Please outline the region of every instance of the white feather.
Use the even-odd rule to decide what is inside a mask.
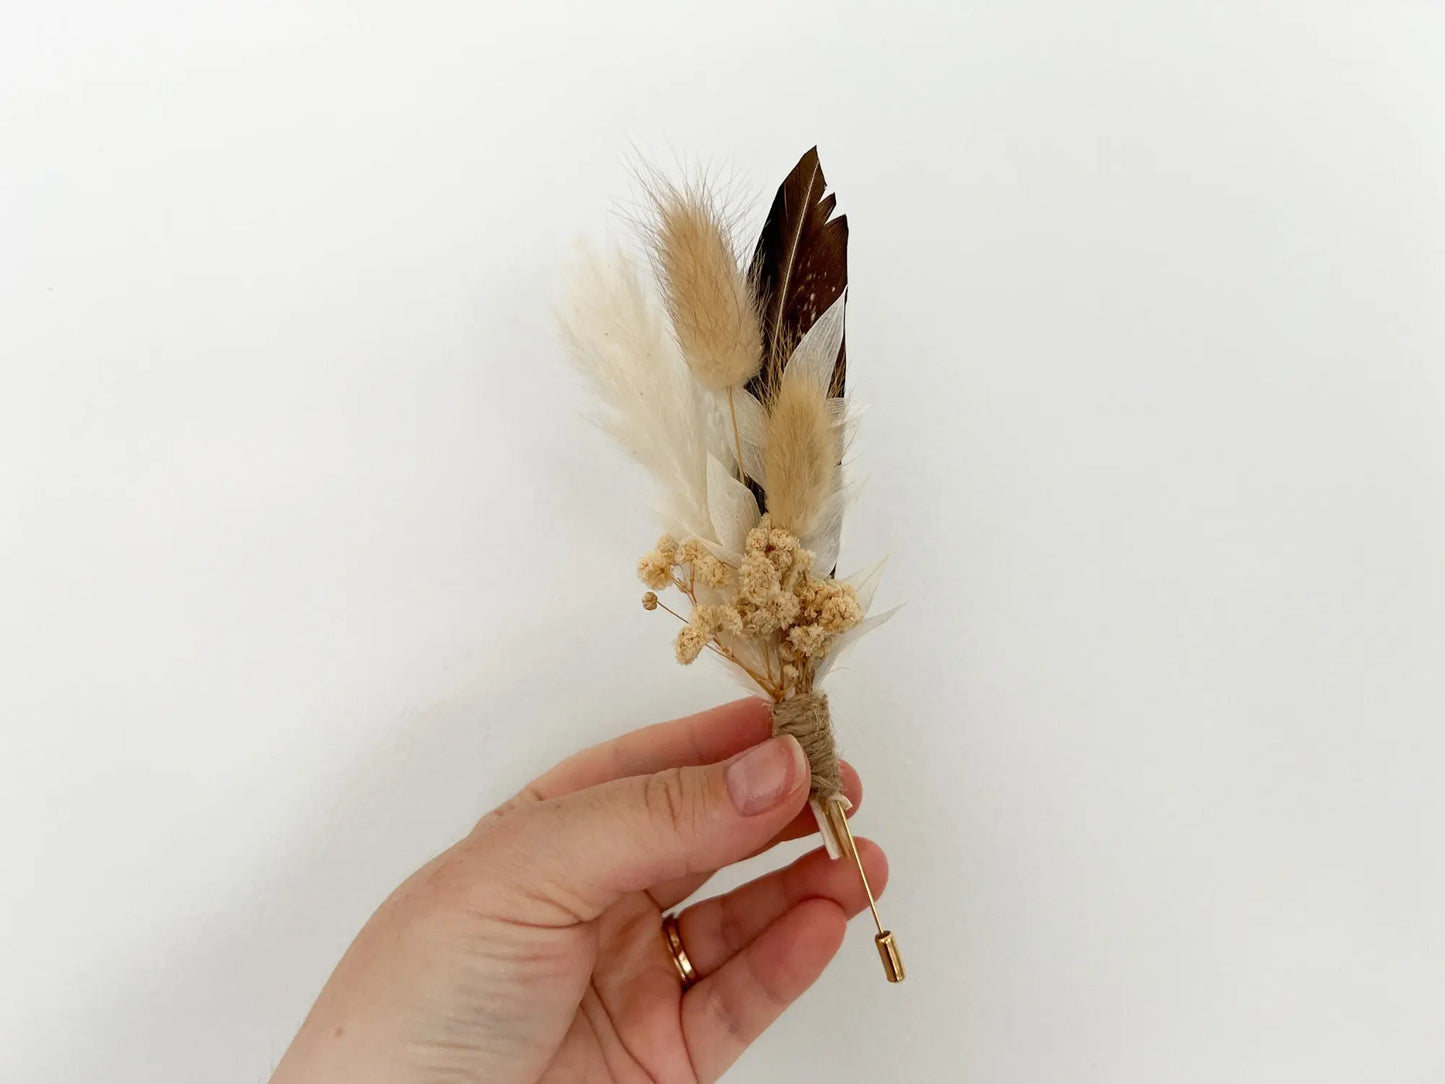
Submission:
[[[812,325],[797,344],[784,369],[784,373],[805,377],[814,383],[826,397],[831,384],[834,366],[842,343],[844,331],[844,295],[840,295],[834,302]]]
[[[824,576],[836,566],[841,540],[841,533],[845,503],[841,498],[841,493],[835,493],[821,512],[814,530],[800,540],[802,547],[813,552],[815,575]]]
[[[721,550],[716,554],[734,565],[741,564],[747,534],[759,522],[760,514],[755,495],[713,455],[708,457],[707,499],[712,530],[711,538]]]
[[[865,620],[859,625],[838,637],[827,657],[819,664],[815,672],[815,680],[819,681],[835,667],[851,650],[864,635],[882,625],[898,612],[901,606],[897,606]]]
[[[828,400],[827,406],[832,424],[839,432],[839,444],[845,456],[857,432],[860,418],[867,410],[866,406],[856,405],[847,397],[836,397]]]
[[[865,616],[869,611],[886,568],[887,560],[886,556],[870,568],[847,577],[845,582],[853,586],[860,606]]]
[[[835,397],[828,400],[828,408],[832,423],[836,426],[853,426],[867,412],[868,406],[855,403],[847,397]]]
[[[864,477],[853,480],[842,486],[831,496],[821,513],[813,530],[800,541],[804,548],[814,552],[814,568],[821,571],[835,567],[841,541],[841,532],[845,514],[858,499],[868,479]]]
[[[606,255],[583,245],[569,268],[569,288],[559,321],[570,362],[588,379],[602,406],[598,423],[648,470],[662,492],[661,515],[665,529],[682,536],[707,537],[710,533],[707,475],[709,451],[728,464],[733,459],[707,395],[686,370],[653,291],[619,247]]]
[[[765,488],[766,484],[764,466],[767,435],[767,412],[755,396],[744,389],[736,389],[733,394],[733,407],[737,420],[739,441],[742,446],[743,465],[749,477]]]
[[[705,655],[711,656],[712,664],[721,667],[735,687],[750,695],[771,698],[769,693],[746,672],[725,658],[708,650]]]
[[[764,656],[759,642],[750,637],[738,637],[722,632],[718,637],[719,642],[739,660],[741,667],[719,653],[710,651],[704,652],[724,668],[737,685],[751,693],[769,696],[768,692],[748,672],[760,674],[765,673],[766,665]]]

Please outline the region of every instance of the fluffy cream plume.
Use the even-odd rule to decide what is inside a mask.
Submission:
[[[772,401],[768,403],[763,445],[763,473],[768,509],[776,522],[801,538],[809,538],[822,527],[836,518],[841,524],[841,475],[842,429],[839,423],[839,410],[827,396],[834,362],[843,338],[844,302],[841,296],[816,321],[799,342],[788,361]]]
[[[618,248],[605,255],[583,246],[569,268],[569,288],[558,319],[570,361],[588,380],[603,406],[598,419],[604,429],[643,464],[659,485],[663,499],[660,515],[667,530],[686,537],[712,538],[708,480],[710,455],[731,466],[733,442],[724,430],[707,393],[688,375],[652,292],[634,265]]]
[[[724,391],[741,387],[759,371],[762,355],[761,323],[745,273],[740,268],[725,218],[705,187],[699,183],[681,188],[655,180],[649,191],[655,205],[655,218],[649,238],[678,345],[695,378],[709,390]]]
[[[826,394],[811,380],[785,370],[777,395],[769,410],[766,429],[765,467],[767,506],[776,523],[801,538],[810,534],[839,489],[839,451],[838,430],[833,425]]]

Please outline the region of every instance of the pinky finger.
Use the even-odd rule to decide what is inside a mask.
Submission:
[[[682,1003],[682,1026],[690,1059],[701,1082],[715,1081],[821,974],[841,946],[848,918],[837,902],[819,897],[805,900],[781,916],[721,968],[687,992]]]

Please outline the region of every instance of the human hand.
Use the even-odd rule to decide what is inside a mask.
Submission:
[[[337,967],[273,1077],[272,1084],[593,1081],[711,1082],[820,975],[842,942],[847,918],[867,906],[855,869],[819,850],[726,894],[692,904],[677,916],[682,942],[701,980],[685,992],[661,932],[662,915],[698,890],[717,869],[816,829],[807,805],[808,765],[793,737],[771,738],[770,705],[751,698],[636,732],[577,754],[540,777],[478,823],[469,835],[404,882],[370,919]],[[887,880],[886,858],[876,845],[859,839],[859,854],[877,893]],[[856,774],[844,764],[845,792],[856,807],[862,793]]]

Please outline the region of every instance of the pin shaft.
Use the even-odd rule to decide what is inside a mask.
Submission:
[[[877,907],[876,899],[870,885],[843,806],[838,801],[827,801],[826,814],[839,840],[846,840],[846,847],[856,867],[868,901],[868,905],[878,932],[874,940],[888,980],[893,983],[902,982],[905,976],[905,970],[896,941],[892,932],[884,928]]]

